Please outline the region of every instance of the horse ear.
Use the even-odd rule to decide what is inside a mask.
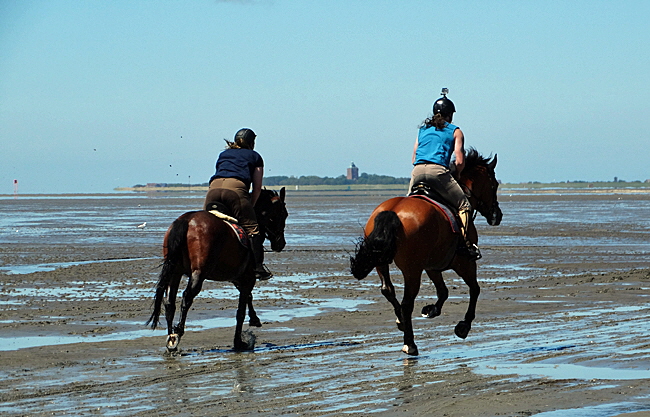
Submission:
[[[492,170],[494,170],[497,164],[497,154],[495,154],[493,159],[492,160],[488,165],[488,167]]]
[[[280,191],[280,198],[283,203],[285,200],[286,192],[285,187],[282,187]]]

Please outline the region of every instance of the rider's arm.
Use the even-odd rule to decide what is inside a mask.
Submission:
[[[464,135],[460,128],[457,128],[454,132],[454,140],[455,144],[454,146],[455,164],[458,177],[462,171],[464,167],[465,162],[464,139]]]
[[[416,136],[416,139],[413,150],[412,159],[412,164],[414,164],[416,159],[416,153],[418,146],[418,139]]]
[[[256,167],[253,172],[252,185],[251,202],[254,207],[261,192],[263,177],[263,167]]]

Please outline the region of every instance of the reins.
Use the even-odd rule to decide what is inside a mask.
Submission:
[[[481,212],[488,212],[492,208],[487,207],[485,202],[477,197],[473,192],[471,188],[467,184],[458,182],[463,190],[468,199],[468,200],[473,198],[476,202],[476,204],[472,206],[472,220],[475,220],[477,213]]]

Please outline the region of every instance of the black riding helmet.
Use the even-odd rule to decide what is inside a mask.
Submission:
[[[242,141],[249,144],[253,142],[255,140],[256,136],[256,135],[251,129],[247,128],[243,128],[236,132],[235,137],[235,142]]]
[[[256,135],[251,129],[247,128],[243,128],[236,132],[234,139],[235,144],[243,148],[252,149],[254,148],[254,144]]]
[[[434,102],[433,109],[433,114],[440,114],[444,117],[451,116],[456,111],[453,102],[446,97],[448,93],[448,88],[443,88],[441,93],[443,97],[440,98]]]

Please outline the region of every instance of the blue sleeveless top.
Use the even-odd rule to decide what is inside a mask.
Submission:
[[[439,130],[432,126],[428,127],[424,126],[420,128],[418,135],[418,145],[414,165],[426,163],[434,163],[449,168],[450,162],[454,149],[454,132],[458,127],[448,122],[444,129]]]

